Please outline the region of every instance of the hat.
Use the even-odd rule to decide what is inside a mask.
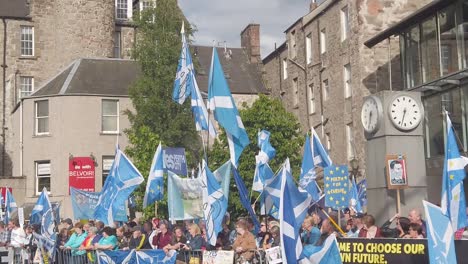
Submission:
[[[141,231],[142,230],[141,226],[137,225],[132,228],[132,232],[137,231]]]
[[[365,214],[361,213],[357,213],[352,217],[357,218],[363,218]]]
[[[73,225],[73,223],[71,219],[69,218],[65,218],[67,219],[62,220],[62,223],[66,223],[70,225]]]

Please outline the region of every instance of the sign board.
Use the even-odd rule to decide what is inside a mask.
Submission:
[[[342,209],[348,207],[349,177],[348,169],[347,165],[337,166],[333,165],[328,167],[324,168],[324,174],[325,206],[330,207],[334,209]]]
[[[75,157],[69,160],[69,191],[71,187],[81,190],[91,192],[95,192],[95,165],[94,160],[89,157]]]
[[[18,220],[21,227],[22,228],[23,228],[24,222],[25,221],[24,216],[24,211],[23,207],[19,207],[17,212],[18,216]]]
[[[215,251],[203,251],[203,264],[212,264],[216,263],[217,264],[230,264],[234,263],[234,251],[230,251],[219,250]]]
[[[166,147],[164,148],[163,149],[163,158],[164,168],[173,172],[178,175],[185,176],[187,176],[187,167],[185,153],[185,149],[183,148],[174,148]]]
[[[282,263],[282,259],[281,250],[279,246],[275,246],[277,247],[270,248],[265,250],[265,257],[267,261],[268,264],[277,264]]]
[[[386,155],[386,167],[387,189],[404,189],[408,187],[408,182],[406,166],[406,159],[404,155]]]

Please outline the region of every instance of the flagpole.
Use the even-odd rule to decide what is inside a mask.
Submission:
[[[320,208],[320,209],[325,215],[329,220],[335,227],[343,236],[346,236],[346,234],[341,228],[329,215],[323,208]]]

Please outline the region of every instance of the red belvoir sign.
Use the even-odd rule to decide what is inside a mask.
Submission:
[[[85,191],[94,192],[95,190],[95,165],[94,160],[89,157],[75,157],[69,160],[69,191],[71,186],[77,189]]]

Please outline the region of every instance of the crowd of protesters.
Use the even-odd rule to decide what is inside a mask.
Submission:
[[[234,250],[238,263],[247,263],[252,261],[256,254],[262,254],[267,249],[280,246],[280,225],[278,221],[272,218],[263,218],[260,224],[260,230],[256,233],[253,221],[248,217],[238,219],[235,223],[230,221],[230,217],[225,217],[222,231],[218,234],[216,245],[212,247],[208,242],[205,222],[201,220],[196,222],[187,220],[174,225],[168,221],[155,218],[147,221],[134,220],[120,225],[117,229],[104,225],[102,221],[73,222],[70,218],[65,219],[60,223],[57,237],[57,249],[56,260],[60,263],[95,263],[96,259],[95,250],[126,250],[161,249],[167,252],[174,250],[178,251],[177,263],[188,263],[188,253],[205,250]],[[426,237],[426,224],[418,209],[412,209],[406,218],[397,214],[387,221],[380,227],[375,224],[373,215],[356,213],[351,210],[345,209],[342,218],[338,220],[336,215],[324,217],[319,211],[311,212],[303,222],[300,237],[306,251],[312,246],[320,246],[330,234],[335,233],[337,237],[360,238],[399,238],[420,239]],[[32,261],[38,245],[32,234],[37,227],[26,224],[22,229],[17,220],[12,218],[6,226],[0,222],[0,246],[10,246],[16,250],[20,249],[29,253],[28,260]],[[458,238],[468,238],[468,230],[459,234]]]

